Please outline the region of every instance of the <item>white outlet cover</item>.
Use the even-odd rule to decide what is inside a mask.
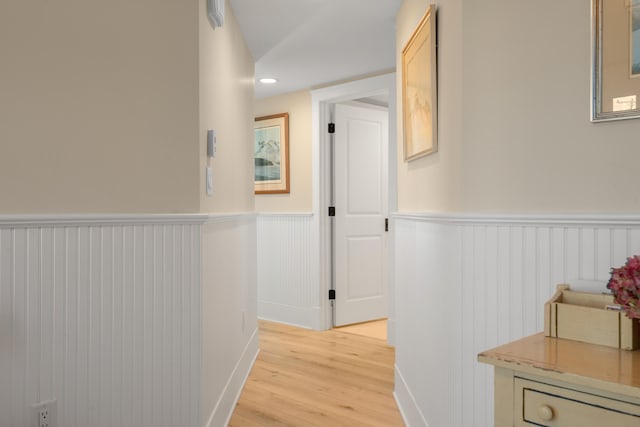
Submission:
[[[40,415],[41,411],[45,410],[48,412],[47,427],[58,427],[57,421],[58,417],[57,410],[57,400],[53,399],[37,403],[32,405],[32,414],[30,426],[35,427],[41,427],[40,420]]]

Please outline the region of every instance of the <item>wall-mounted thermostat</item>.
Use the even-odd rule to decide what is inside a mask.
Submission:
[[[207,15],[212,26],[214,28],[223,26],[224,22],[224,12],[225,0],[207,0]]]
[[[215,130],[208,129],[207,134],[207,157],[211,158],[215,157],[217,148],[216,145],[216,134]]]

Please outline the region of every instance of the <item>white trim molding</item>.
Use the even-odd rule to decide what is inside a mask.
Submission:
[[[234,368],[232,373],[224,387],[219,399],[211,412],[205,425],[207,427],[225,426],[228,425],[233,415],[234,410],[253,366],[259,354],[259,332],[257,327],[252,334],[244,349],[240,358]]]
[[[315,214],[312,212],[261,212],[257,213],[258,217],[311,217]]]
[[[394,375],[395,389],[393,394],[400,413],[406,426],[413,427],[429,427],[417,403],[397,365],[394,365]]]
[[[524,214],[505,214],[441,213],[428,213],[396,212],[391,214],[392,218],[444,224],[462,225],[466,224],[507,225],[528,225],[532,226],[541,225],[566,226],[635,226],[640,225],[640,214]]]
[[[206,221],[207,223],[224,222],[243,220],[256,220],[257,214],[253,212],[241,212],[239,213],[211,213],[205,216]]]
[[[208,214],[27,214],[23,215],[0,215],[0,227],[31,227],[54,226],[76,226],[99,225],[125,225],[148,224],[203,224],[208,217]]]
[[[326,131],[328,123],[333,120],[332,113],[334,104],[374,95],[387,94],[389,101],[389,154],[388,158],[389,190],[388,198],[390,211],[395,210],[397,197],[396,180],[397,173],[396,136],[396,74],[393,72],[382,75],[315,90],[311,92],[312,101],[312,177],[313,229],[312,244],[315,251],[313,275],[319,301],[320,315],[318,322],[320,329],[332,328],[331,306],[326,296],[331,285],[331,222],[326,213],[331,202],[330,149],[330,138]],[[393,284],[391,280],[392,266],[389,266],[389,292],[393,293]],[[394,260],[393,250],[391,247],[389,259]],[[393,305],[389,310],[389,316],[393,318]]]

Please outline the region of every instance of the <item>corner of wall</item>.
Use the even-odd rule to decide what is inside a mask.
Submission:
[[[215,427],[228,425],[246,382],[259,353],[258,340],[259,336],[257,326],[253,332],[238,361],[217,403],[209,415],[204,427]]]
[[[199,12],[199,153],[198,174],[199,178],[200,212],[254,212],[253,166],[251,162],[253,150],[254,87],[254,61],[242,34],[231,7],[225,7],[225,21],[222,27],[212,28],[207,16],[205,1],[201,1]],[[208,128],[216,131],[217,150],[215,158],[208,158],[206,151],[206,137]],[[211,196],[206,195],[205,176],[205,167],[211,167],[213,174],[213,191]]]
[[[395,375],[394,379],[395,385],[393,394],[397,405],[406,426],[411,427],[419,427],[417,426],[429,427],[409,387],[405,381],[397,365],[395,365],[394,368]]]

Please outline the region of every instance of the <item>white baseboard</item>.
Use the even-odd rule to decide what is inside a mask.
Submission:
[[[297,307],[263,301],[258,301],[258,319],[276,322],[307,329],[317,329],[318,319],[318,310],[313,308],[307,308]]]
[[[388,318],[387,321],[387,344],[395,347],[396,339],[396,323],[394,319]]]
[[[222,393],[207,421],[206,427],[220,427],[228,425],[245,384],[257,357],[259,353],[258,341],[258,328],[256,328],[246,346],[227,383],[224,388]]]
[[[399,410],[404,422],[407,427],[428,427],[428,424],[418,406],[413,395],[409,389],[397,365],[395,367],[395,380],[394,397]]]

